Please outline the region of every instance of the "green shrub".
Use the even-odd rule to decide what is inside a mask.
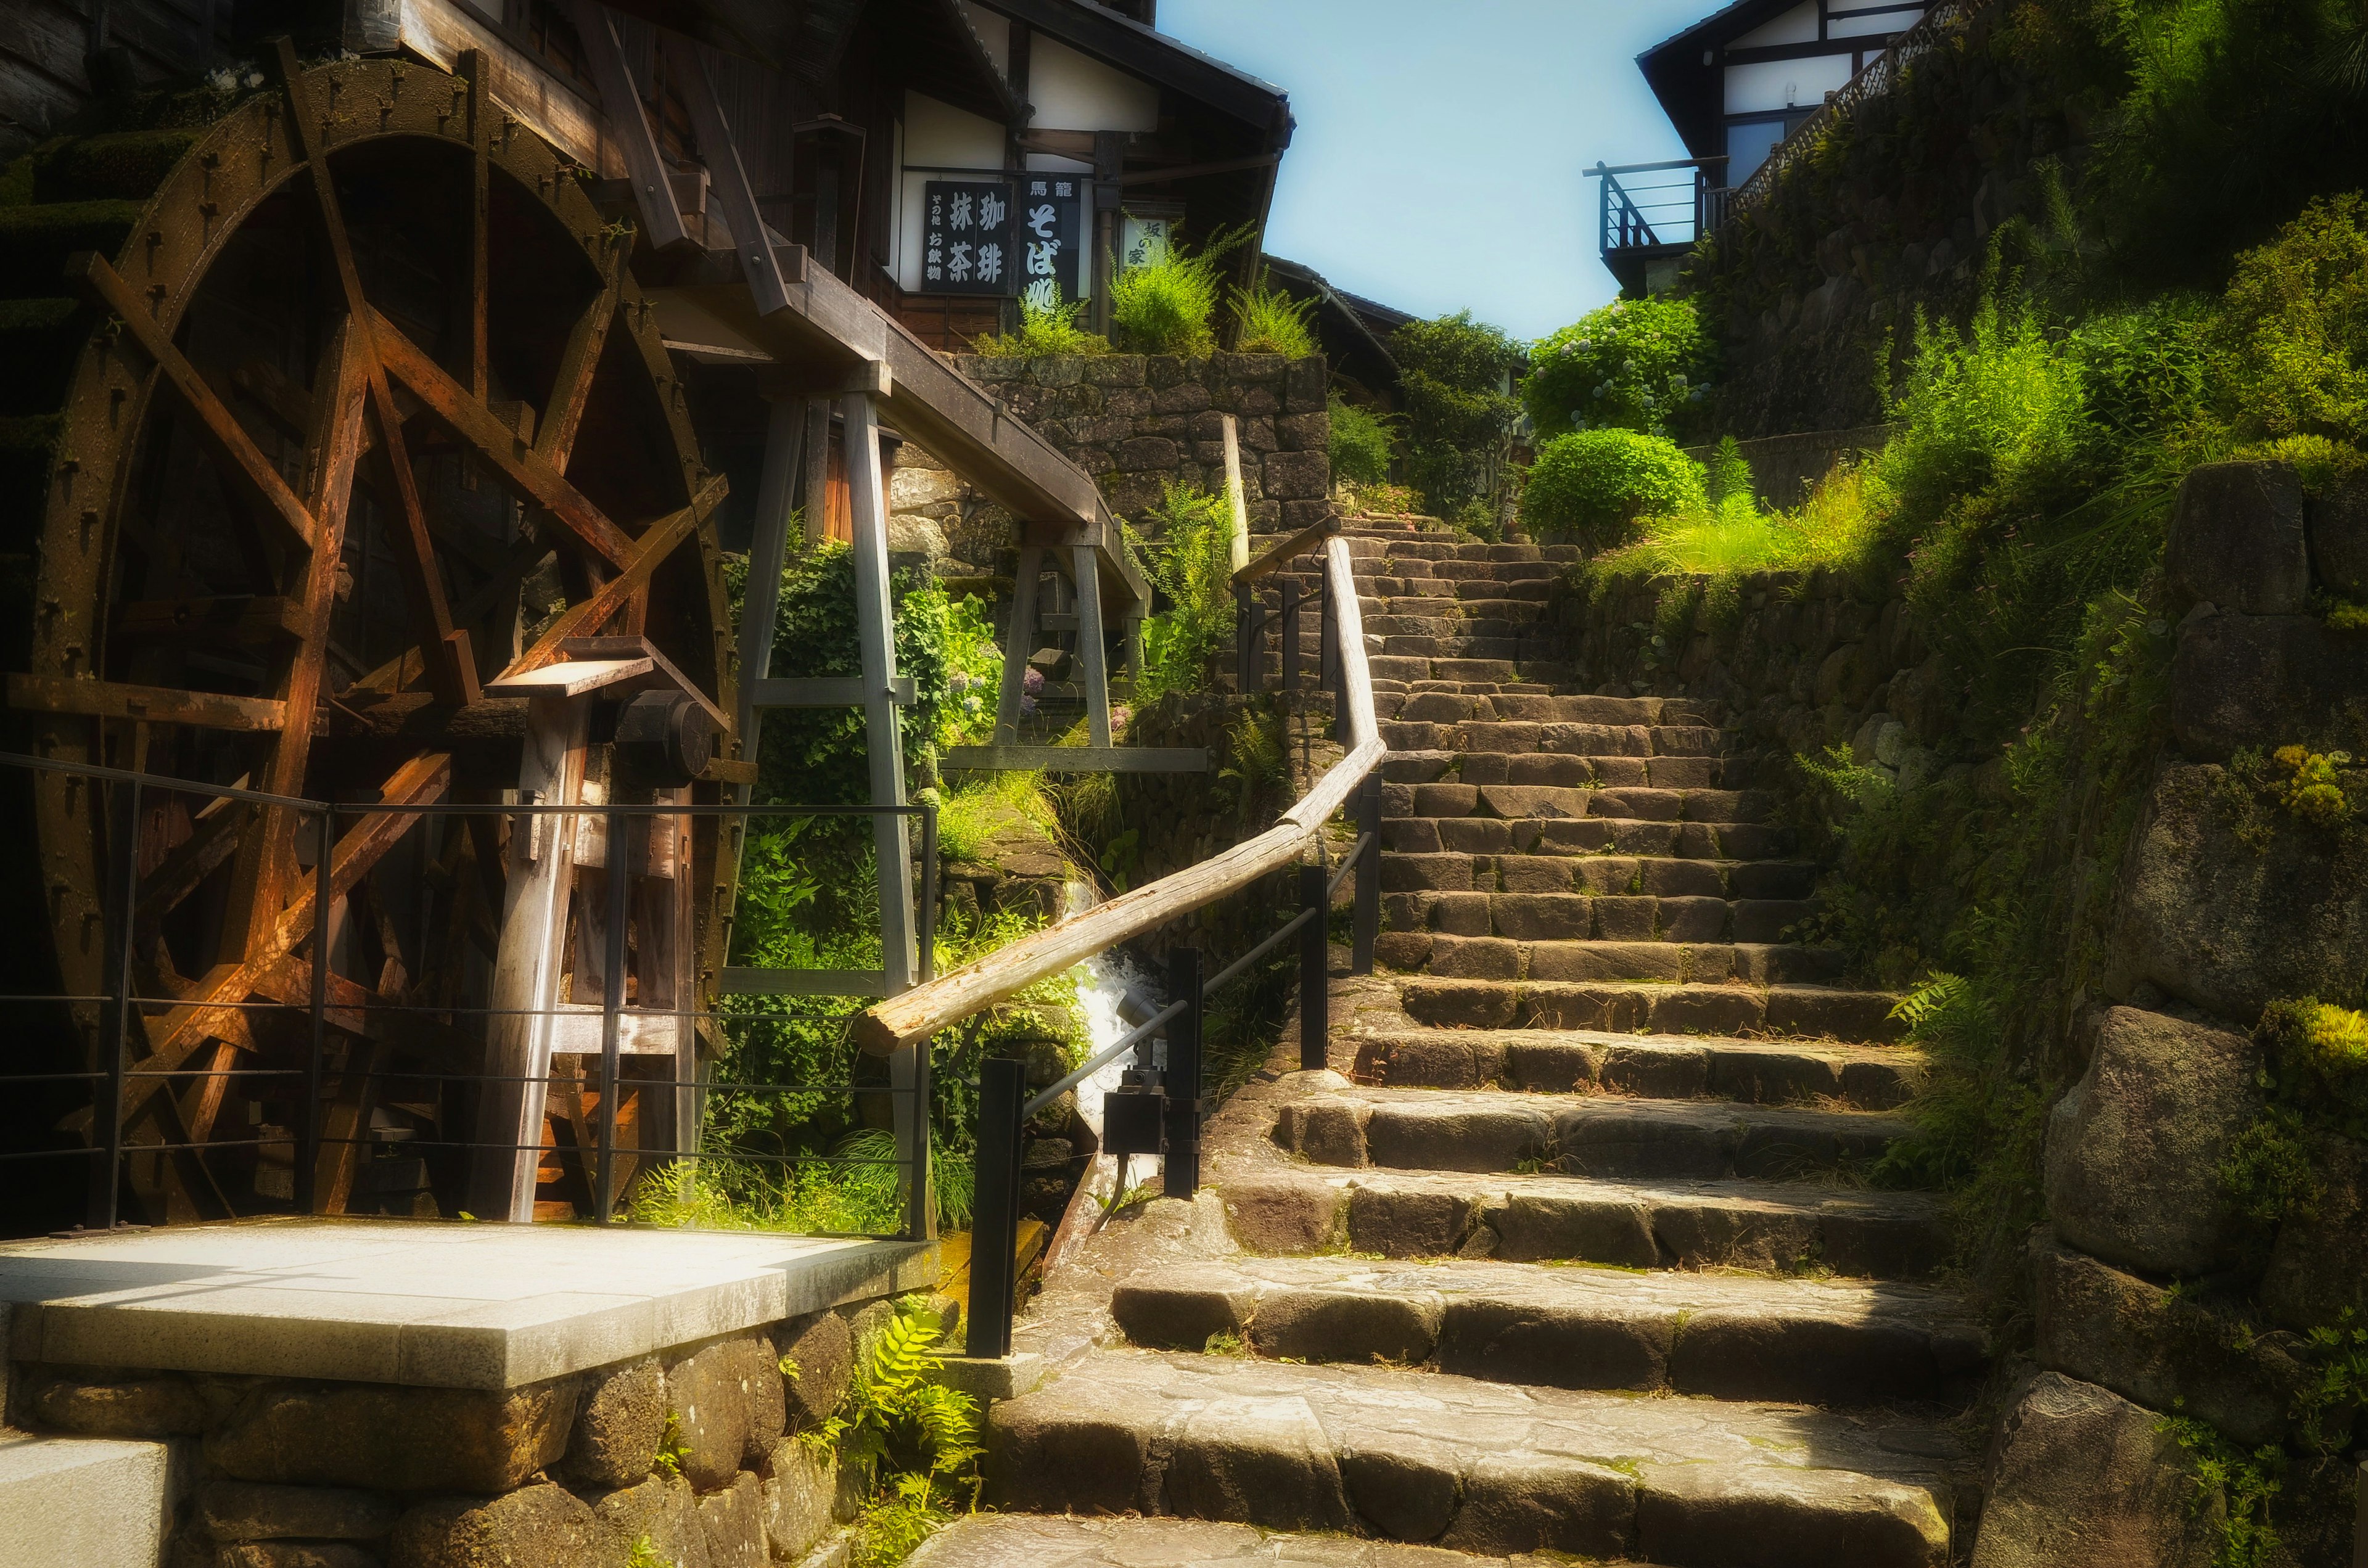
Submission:
[[[1076,324],[1085,301],[1047,305],[1024,297],[1021,301],[1021,325],[1014,334],[984,334],[973,342],[973,351],[987,358],[1009,358],[1070,355],[1099,355],[1112,352],[1109,339],[1083,329]]]
[[[1537,538],[1572,540],[1601,550],[1633,535],[1639,518],[1668,516],[1707,506],[1702,469],[1665,437],[1620,429],[1594,429],[1560,435],[1545,444],[1525,479],[1520,503],[1522,523]]]
[[[1611,426],[1667,436],[1701,404],[1706,395],[1713,350],[1690,299],[1655,298],[1638,301],[1616,300],[1531,347],[1529,375],[1521,381],[1520,395],[1539,436]]]
[[[1263,276],[1252,288],[1233,290],[1231,303],[1235,321],[1235,351],[1246,354],[1275,354],[1295,358],[1312,357],[1321,352],[1312,323],[1316,301],[1295,300]]]
[[[2368,1016],[2308,996],[2269,1003],[2255,1030],[2256,1039],[2271,1053],[2281,1089],[2307,1108],[2317,1106],[2342,1115],[2368,1110]]]
[[[1156,543],[1129,531],[1144,554],[1147,573],[1167,607],[1145,620],[1143,630],[1143,666],[1136,678],[1135,701],[1147,702],[1168,692],[1204,690],[1221,657],[1231,649],[1235,628],[1231,557],[1231,512],[1225,498],[1169,483],[1150,518],[1161,526]]]
[[[1487,501],[1490,517],[1508,494],[1511,480],[1511,439],[1522,414],[1511,382],[1525,362],[1522,347],[1498,328],[1474,321],[1468,311],[1427,321],[1410,322],[1395,330],[1390,344],[1399,365],[1406,404],[1402,438],[1406,481],[1422,496],[1429,512],[1445,518],[1459,518],[1474,500]]]
[[[2368,232],[2362,223],[2368,211],[2359,192],[2313,202],[2271,243],[2239,256],[2214,335],[2216,362],[2224,377],[2226,417],[2240,429],[2273,437],[2316,433],[2355,441],[2368,435]]]
[[[1369,486],[1387,483],[1393,454],[1392,432],[1383,417],[1346,401],[1336,392],[1328,393],[1329,434],[1328,448],[1334,481]]]
[[[1110,283],[1110,317],[1121,345],[1133,352],[1196,357],[1208,355],[1216,347],[1212,324],[1223,292],[1218,260],[1248,239],[1247,228],[1221,232],[1198,252],[1189,252],[1179,242],[1152,244],[1144,262],[1119,273]]]

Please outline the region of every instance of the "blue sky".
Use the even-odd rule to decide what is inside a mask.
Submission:
[[[1314,267],[1338,286],[1426,317],[1465,307],[1523,339],[1539,337],[1611,299],[1618,290],[1596,254],[1594,187],[1579,172],[1600,159],[1613,165],[1682,156],[1683,150],[1634,65],[1636,53],[1716,8],[1722,0],[1158,0],[1160,29],[1288,90],[1298,128],[1282,164],[1267,249]]]

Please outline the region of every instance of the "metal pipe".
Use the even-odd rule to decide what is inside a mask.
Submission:
[[[1190,1199],[1200,1186],[1200,1134],[1201,1115],[1202,1040],[1201,957],[1196,949],[1179,948],[1170,951],[1168,983],[1179,1011],[1167,1028],[1167,1060],[1165,1078],[1167,1153],[1164,1169],[1164,1193],[1168,1198]]]
[[[1357,824],[1360,835],[1356,856],[1357,868],[1352,965],[1353,974],[1372,974],[1381,919],[1380,889],[1382,794],[1382,779],[1378,772],[1367,776],[1357,795]]]

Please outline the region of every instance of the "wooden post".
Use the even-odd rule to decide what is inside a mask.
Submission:
[[[481,1097],[471,1203],[480,1217],[531,1221],[550,1060],[551,1009],[555,1007],[568,897],[572,881],[573,817],[557,813],[522,815],[514,822],[506,869],[505,906],[490,997],[484,1085]],[[579,799],[584,770],[589,704],[572,696],[530,697],[519,778],[519,801],[525,804],[573,804]]]
[[[1019,549],[1008,628],[1006,633],[1003,669],[997,712],[996,741],[1017,743],[1020,738],[1019,723],[1027,661],[1032,652],[1038,585],[1042,569],[1042,548],[1024,545]]]
[[[1328,877],[1321,864],[1300,868],[1300,900],[1302,912],[1313,915],[1300,933],[1301,966],[1301,1070],[1309,1072],[1328,1067],[1328,964],[1326,922],[1329,902]]]
[[[999,1358],[1010,1355],[1023,1108],[1027,1094],[1025,1062],[1008,1058],[987,1058],[980,1063],[981,1095],[976,1151],[974,1210],[965,1350],[972,1358]]]
[[[1220,414],[1225,476],[1225,494],[1231,518],[1230,570],[1237,574],[1249,564],[1249,532],[1239,451],[1237,419],[1233,414]]]
[[[1200,1185],[1200,1148],[1201,1078],[1202,965],[1197,949],[1176,949],[1169,953],[1168,992],[1172,1000],[1185,1004],[1181,1012],[1167,1025],[1167,1058],[1165,1085],[1167,1096],[1164,1193],[1166,1197],[1190,1199]]]
[[[830,409],[827,398],[808,399],[803,454],[804,469],[803,487],[804,538],[808,545],[818,544],[829,539],[829,453]]]
[[[650,126],[606,7],[597,0],[567,0],[567,8],[575,26],[600,92],[603,108],[623,154],[635,191],[644,228],[653,245],[661,250],[688,242],[689,237],[675,199],[664,157]]]
[[[621,1014],[625,1004],[628,926],[631,917],[632,861],[627,814],[612,806],[605,814],[605,875],[607,898],[602,1001],[600,1118],[598,1131],[598,1164],[593,1185],[593,1222],[609,1224],[615,1197],[614,1171],[617,1100],[620,1081],[620,1062]],[[663,950],[645,937],[641,956],[645,968],[655,971],[654,956]],[[617,781],[612,771],[609,799],[614,800]],[[644,974],[644,1003],[647,1006],[648,980],[655,976]],[[653,818],[648,824],[652,832],[659,830],[660,823]]]
[[[1071,549],[1072,576],[1077,597],[1077,661],[1087,703],[1089,744],[1105,750],[1112,744],[1105,642],[1097,552],[1092,546],[1079,545]]]
[[[1300,659],[1301,595],[1296,577],[1286,574],[1281,575],[1280,629],[1281,645],[1281,688],[1286,695],[1297,688]]]
[[[711,189],[720,200],[732,232],[744,278],[759,318],[788,308],[787,289],[734,141],[704,61],[694,47],[668,52],[668,58],[686,62],[677,80],[690,112],[701,158],[708,168]],[[826,256],[822,262],[826,269],[832,265]]]
[[[1356,825],[1364,844],[1354,882],[1355,916],[1352,972],[1361,975],[1372,974],[1380,924],[1380,885],[1382,801],[1383,778],[1378,769],[1367,775],[1357,795]]]

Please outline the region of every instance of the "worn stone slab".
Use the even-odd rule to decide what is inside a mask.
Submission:
[[[324,1219],[250,1221],[0,1245],[0,1301],[12,1302],[10,1355],[19,1360],[496,1390],[519,1386],[854,1301],[926,1287],[935,1279],[934,1246],[761,1233]]]
[[[1493,1087],[1538,1092],[1572,1092],[1592,1085],[1621,1094],[1655,1098],[1717,1097],[1755,1104],[1840,1100],[1869,1109],[1894,1108],[1912,1094],[1926,1070],[1923,1054],[1912,1049],[1673,1035],[1628,1035],[1601,1031],[1412,1029],[1376,1031],[1359,1040],[1358,1078],[1378,1086],[1469,1089]]]
[[[1983,1335],[1957,1298],[1914,1286],[1462,1261],[1389,1267],[1350,1258],[1249,1258],[1149,1271],[1119,1284],[1110,1304],[1114,1321],[1141,1347],[1199,1350],[1215,1333],[1260,1356],[1318,1362],[1398,1362],[1497,1382],[1842,1403],[1885,1398],[1925,1399],[1959,1395],[1985,1364]]]
[[[1573,983],[1501,978],[1450,979],[1410,976],[1398,981],[1404,1009],[1415,1022],[1433,1027],[1475,1028],[1524,1028],[1631,1033],[1735,1034],[1765,1032],[1864,1043],[1896,1040],[1902,1028],[1890,1015],[1897,998],[1885,993],[1855,991],[1816,984],[1660,983],[1614,981]]]
[[[33,1437],[0,1430],[0,1568],[63,1568],[68,1564],[152,1564],[158,1562],[171,1514],[170,1459],[164,1443],[76,1437]]]
[[[1247,1526],[1193,1519],[979,1514],[957,1521],[931,1537],[906,1562],[910,1568],[1196,1568],[1219,1562],[1303,1564],[1309,1568],[1548,1568],[1544,1559],[1480,1556],[1393,1541],[1274,1533]]]
[[[1289,1531],[1350,1512],[1346,1478],[1372,1455],[1391,1455],[1406,1485],[1423,1476],[1454,1487],[1458,1498],[1441,1543],[1484,1553],[1542,1550],[1650,1559],[1664,1543],[1679,1563],[1751,1562],[1762,1568],[1809,1568],[1847,1561],[1857,1568],[1941,1568],[1948,1561],[1952,1495],[1965,1471],[1956,1438],[1940,1421],[1893,1409],[1860,1416],[1779,1403],[1659,1399],[1500,1385],[1460,1377],[1374,1368],[1305,1367],[1219,1358],[1104,1351],[1084,1358],[1058,1381],[993,1412],[985,1469],[988,1503],[1006,1509],[1092,1512],[1121,1495],[1146,1514],[1222,1507],[1228,1521]],[[1179,1494],[1163,1457],[1190,1444],[1268,1483],[1217,1493],[1196,1481]]]

